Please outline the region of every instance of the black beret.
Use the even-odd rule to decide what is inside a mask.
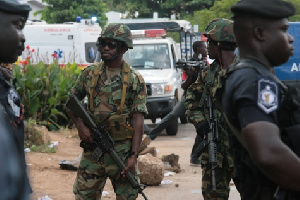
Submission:
[[[27,4],[21,4],[19,1],[15,0],[0,0],[0,11],[6,12],[8,13],[19,14],[24,15],[28,17],[29,11],[31,11],[31,7]]]
[[[242,0],[237,3],[231,7],[231,11],[232,11],[234,15],[233,18],[244,15],[252,15],[264,17],[269,18],[273,18],[278,19],[283,18],[287,18],[295,14],[295,9],[292,3],[286,1],[280,0]]]

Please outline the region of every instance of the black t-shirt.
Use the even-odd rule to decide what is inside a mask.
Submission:
[[[258,73],[255,69],[248,67],[237,70],[232,72],[227,79],[226,82],[225,88],[223,92],[222,105],[223,110],[229,120],[233,126],[239,130],[241,130],[248,124],[252,123],[256,121],[267,121],[272,123],[277,124],[277,121],[275,113],[278,111],[280,104],[281,92],[280,87],[276,81],[274,75],[266,68],[258,62],[254,62],[256,68],[262,72],[262,74]]]

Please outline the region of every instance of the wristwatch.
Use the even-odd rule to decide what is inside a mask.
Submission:
[[[129,153],[129,157],[133,155],[137,156],[135,157],[138,158],[138,153],[137,155],[134,151],[130,151]]]

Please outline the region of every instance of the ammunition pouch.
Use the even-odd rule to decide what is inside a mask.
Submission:
[[[112,115],[108,120],[109,125],[108,128],[110,134],[114,141],[118,141],[123,140],[130,138],[132,138],[134,131],[133,127],[131,127],[127,120],[128,116],[128,114],[121,114],[119,115],[115,114],[117,115]]]

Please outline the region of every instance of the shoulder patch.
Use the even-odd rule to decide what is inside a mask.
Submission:
[[[264,112],[268,114],[277,109],[278,107],[278,87],[276,83],[272,81],[268,80],[261,78],[263,79],[258,80],[258,95],[257,104]]]

